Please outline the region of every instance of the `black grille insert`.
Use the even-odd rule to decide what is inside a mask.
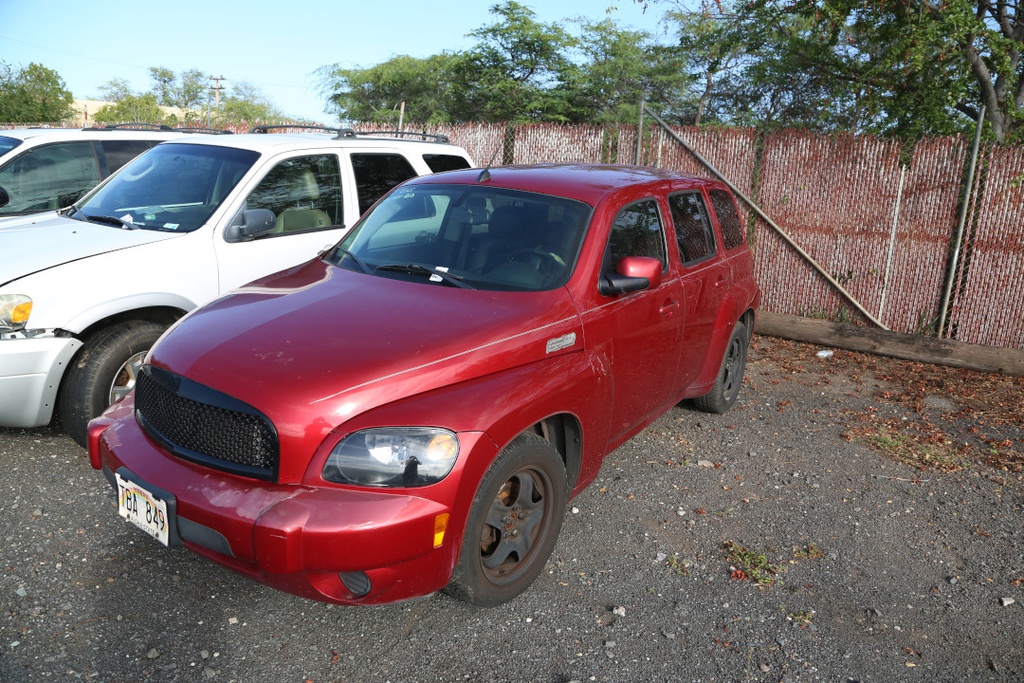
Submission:
[[[270,420],[251,406],[232,397],[171,372],[145,364],[140,372],[135,388],[135,406],[137,419],[146,432],[174,455],[220,470],[272,481],[277,477],[279,454],[278,436]]]

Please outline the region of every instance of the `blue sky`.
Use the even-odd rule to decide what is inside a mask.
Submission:
[[[488,10],[497,0],[389,0],[385,2],[321,0],[234,3],[185,0],[169,3],[110,0],[97,4],[59,0],[0,0],[0,61],[19,68],[35,62],[58,72],[77,99],[98,98],[101,86],[115,77],[127,80],[137,92],[152,89],[148,67],[165,67],[177,73],[194,68],[225,79],[224,87],[241,80],[256,85],[281,112],[330,124],[337,122],[325,114],[312,73],[321,66],[368,67],[398,55],[418,57],[469,48],[475,41],[466,34],[495,20]],[[663,37],[661,19],[672,1],[654,2],[645,10],[633,0],[562,0],[558,2],[519,1],[535,11],[537,21],[560,23],[572,30],[571,19],[578,17],[600,20],[609,15],[623,27],[644,30]]]

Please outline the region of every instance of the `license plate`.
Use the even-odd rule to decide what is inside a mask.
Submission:
[[[147,533],[165,546],[169,545],[169,520],[167,503],[142,486],[130,480],[124,478],[115,472],[117,488],[118,510],[121,516]]]

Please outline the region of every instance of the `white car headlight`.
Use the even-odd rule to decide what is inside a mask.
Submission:
[[[369,429],[349,435],[334,447],[323,469],[323,478],[334,482],[376,487],[417,487],[435,483],[447,476],[454,466],[459,450],[458,437],[452,432],[440,428],[418,427],[398,427]]]
[[[0,294],[0,331],[6,332],[23,330],[26,325],[32,309],[32,301],[29,296],[18,294]]]

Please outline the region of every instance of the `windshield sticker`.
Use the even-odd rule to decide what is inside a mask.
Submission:
[[[548,354],[553,353],[566,348],[572,347],[576,341],[576,333],[571,333],[547,340],[546,351]]]
[[[429,281],[434,282],[443,282],[443,278],[438,275],[432,275],[429,277]],[[442,272],[447,273],[449,269],[447,266],[435,266],[435,270]]]

